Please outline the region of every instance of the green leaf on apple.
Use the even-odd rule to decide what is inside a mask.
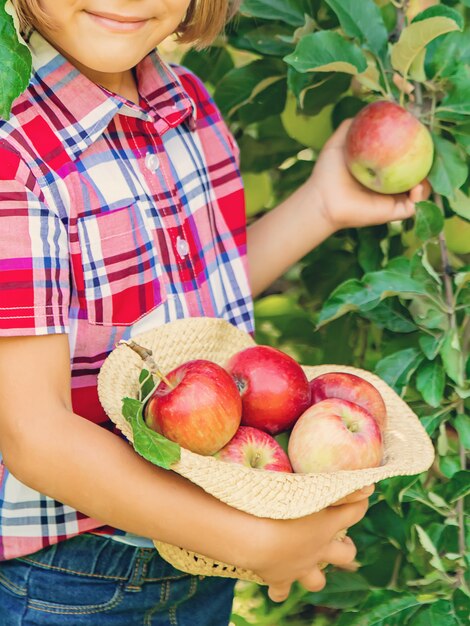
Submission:
[[[147,369],[142,369],[139,378],[139,398],[141,402],[145,403],[145,401],[152,393],[156,387],[158,383],[156,383],[151,373]]]
[[[147,460],[160,467],[166,469],[171,469],[172,465],[180,460],[181,456],[181,447],[177,444],[171,441],[147,427],[143,418],[144,403],[138,400],[131,398],[123,398],[122,414],[131,426],[133,434],[133,446],[136,451]]]

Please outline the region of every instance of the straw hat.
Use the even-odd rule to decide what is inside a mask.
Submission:
[[[380,467],[360,470],[310,474],[289,474],[250,468],[199,455],[182,448],[180,461],[171,468],[228,505],[257,516],[278,519],[298,518],[319,511],[358,489],[394,476],[418,474],[427,470],[433,462],[434,454],[432,443],[414,412],[408,406],[382,379],[367,371],[347,366],[323,365],[303,367],[309,380],[324,373],[335,371],[354,373],[370,382],[380,391],[387,408],[388,426],[384,436],[384,460]],[[132,340],[151,350],[162,371],[168,372],[184,362],[198,358],[207,359],[223,365],[232,354],[256,344],[251,336],[222,319],[206,318],[190,318],[173,322],[137,336]],[[139,391],[139,375],[144,365],[140,357],[124,345],[120,345],[108,356],[101,369],[98,380],[99,398],[108,416],[132,443],[133,437],[130,426],[122,414],[122,398],[127,397],[137,398]],[[256,575],[226,564],[218,563],[184,549],[155,541],[156,546],[162,556],[180,570],[193,574],[222,576],[262,582]]]

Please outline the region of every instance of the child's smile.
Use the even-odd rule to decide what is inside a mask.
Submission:
[[[149,22],[151,18],[125,14],[118,14],[105,12],[91,11],[85,11],[96,24],[107,30],[120,33],[131,32],[139,30]]]

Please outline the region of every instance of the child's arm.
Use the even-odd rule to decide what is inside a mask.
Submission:
[[[343,565],[353,561],[356,549],[350,540],[343,543],[333,540],[337,532],[358,522],[366,513],[368,492],[364,492],[350,499],[355,504],[344,504],[298,520],[278,521],[257,518],[227,506],[176,474],[157,468],[143,459],[122,439],[73,413],[70,396],[70,355],[66,334],[38,337],[0,338],[0,447],[6,467],[23,483],[106,524],[137,534],[171,543],[258,572],[270,585],[270,596],[277,601],[287,597],[291,583],[298,579],[313,591],[324,586],[324,578],[316,564],[321,561]]]
[[[393,196],[382,195],[368,190],[352,178],[346,167],[344,157],[344,143],[350,120],[342,124],[325,146],[308,181],[283,203],[248,228],[248,257],[251,288],[255,296],[259,294],[294,263],[340,228],[374,225],[407,218],[414,214],[414,203],[424,199],[427,191],[425,184],[420,185],[407,194]]]

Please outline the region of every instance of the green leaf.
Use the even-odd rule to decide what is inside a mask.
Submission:
[[[334,570],[328,574],[326,587],[321,592],[310,592],[303,599],[313,605],[340,609],[351,608],[355,606],[365,599],[368,595],[370,590],[370,586],[366,579],[358,573],[339,571],[341,570]]]
[[[438,601],[418,612],[413,618],[413,626],[465,626],[456,615],[452,603],[446,600],[438,600]]]
[[[455,193],[454,199],[450,200],[450,205],[453,211],[458,215],[469,221],[470,221],[470,197],[463,192],[458,188]]]
[[[462,498],[467,497],[470,493],[470,470],[463,470],[454,473],[446,489],[446,496],[451,504]]]
[[[410,298],[416,295],[428,295],[424,285],[399,271],[387,269],[381,271],[367,273],[361,281],[350,279],[335,289],[323,306],[319,319],[319,326],[338,317],[350,311],[358,310],[365,312],[375,308],[383,299],[397,295],[403,298]]]
[[[463,361],[462,356],[458,332],[455,329],[448,332],[442,346],[441,352],[441,356],[444,364],[444,368],[448,376],[459,386],[463,387],[464,381]]]
[[[351,279],[341,284],[330,296],[326,301],[321,311],[319,319],[319,327],[326,323],[331,321],[351,311],[356,310],[364,306],[365,298],[364,290],[360,280],[355,279]],[[377,298],[373,298],[374,304]]]
[[[180,460],[181,454],[181,449],[179,445],[167,439],[146,426],[143,417],[143,403],[133,398],[123,398],[122,414],[131,425],[133,434],[133,446],[136,451],[147,460],[160,467],[170,470],[172,465]]]
[[[436,116],[442,119],[451,120],[458,120],[463,119],[470,114],[470,69],[467,67],[460,67],[454,76],[450,77],[447,95],[444,98],[436,110]]]
[[[367,69],[367,61],[362,51],[353,43],[344,39],[340,34],[330,31],[323,31],[304,36],[299,42],[294,52],[284,58],[285,62],[292,66],[299,72],[327,72],[336,71],[354,75],[363,72]]]
[[[470,602],[470,595],[468,590],[457,589],[454,593],[453,598],[453,602],[456,614],[462,619],[465,625],[465,621],[468,621]]]
[[[405,308],[390,302],[391,301],[383,301],[372,310],[366,312],[366,317],[380,327],[396,333],[408,333],[415,332],[417,328],[416,324],[410,319]]]
[[[468,167],[464,156],[458,146],[452,143],[448,140],[438,136],[434,136],[435,152],[435,159],[430,173],[428,178],[434,191],[451,199],[455,197],[456,190],[460,188],[466,180],[468,173]]]
[[[440,411],[434,415],[429,415],[423,416],[420,420],[428,435],[432,436],[440,425],[444,418],[441,411]]]
[[[448,18],[454,21],[458,25],[459,30],[463,30],[465,23],[463,18],[461,14],[456,10],[451,8],[444,5],[438,5],[429,7],[423,11],[422,11],[413,19],[412,23],[421,22],[430,18],[439,17],[443,17]]]
[[[392,387],[397,393],[401,393],[402,389],[407,385],[411,377],[423,360],[423,355],[415,348],[407,348],[394,353],[385,357],[378,362],[375,369],[375,373]]]
[[[416,384],[418,389],[426,403],[435,408],[439,407],[441,404],[443,399],[445,383],[445,373],[443,368],[439,362],[437,360],[429,362],[429,360],[420,367],[417,373]]]
[[[423,21],[411,24],[403,30],[397,43],[393,46],[391,54],[391,60],[393,68],[398,71],[404,76],[408,76],[411,67],[416,58],[420,55],[422,51],[432,40],[440,35],[460,29],[454,20],[447,17],[432,17]]]
[[[307,4],[303,4],[295,0],[244,0],[241,9],[242,14],[269,20],[278,20],[297,27],[303,26],[305,22],[305,14],[308,10]]]
[[[404,623],[400,618],[405,619],[419,607],[424,603],[421,600],[414,596],[405,592],[398,595],[393,592],[384,590],[379,592],[374,592],[373,597],[356,614],[344,613],[335,626],[397,626]]]
[[[445,572],[445,568],[439,555],[437,550],[429,536],[426,532],[420,525],[416,525],[415,528],[418,535],[419,540],[422,546],[432,557],[430,563],[434,568],[441,572]]]
[[[373,52],[379,55],[383,52],[387,45],[388,39],[388,34],[379,7],[371,0],[362,0],[360,9],[358,11],[357,0],[325,0],[338,17],[341,26],[345,34],[353,38],[357,38],[369,48]]]
[[[226,75],[218,84],[215,91],[214,97],[223,114],[229,117],[234,115],[242,106],[259,101],[265,91],[273,85],[281,81],[285,81],[285,68],[282,62],[276,59],[266,59],[262,61],[256,61],[230,71]],[[269,113],[273,115],[281,113],[285,105],[285,96],[283,102],[281,98],[271,99]],[[263,117],[267,117],[267,110]]]
[[[203,50],[189,49],[182,58],[181,63],[183,65],[199,76],[204,76],[205,83],[209,83],[215,86],[226,74],[234,68],[234,63],[227,49],[219,46],[212,46]]]
[[[28,86],[31,74],[32,66],[31,54],[28,48],[22,43],[19,40],[12,16],[7,13],[5,8],[6,0],[0,1],[0,62],[1,74],[0,81],[1,85],[0,92],[0,118],[9,119],[12,105],[15,99],[23,93]]]
[[[460,441],[466,450],[470,450],[470,416],[462,414],[458,414],[455,420],[455,427],[459,435]]]
[[[442,344],[444,340],[444,335],[434,336],[435,335],[422,334],[419,338],[419,344],[427,359],[431,360],[435,359],[441,348]]]
[[[266,55],[270,55],[283,57],[291,52],[294,48],[294,43],[283,40],[282,36],[286,37],[291,35],[291,31],[289,27],[284,27],[278,24],[267,24],[249,31],[239,36],[231,39],[231,43],[238,48],[257,52]],[[222,50],[227,50],[223,47]]]
[[[157,385],[151,373],[143,368],[139,376],[139,380],[140,390],[139,394],[140,398],[140,401],[144,402],[147,397],[151,394]]]
[[[426,241],[438,235],[442,230],[444,226],[444,217],[442,211],[435,203],[428,201],[418,202],[416,206],[416,225],[415,230],[416,234],[422,241]]]

